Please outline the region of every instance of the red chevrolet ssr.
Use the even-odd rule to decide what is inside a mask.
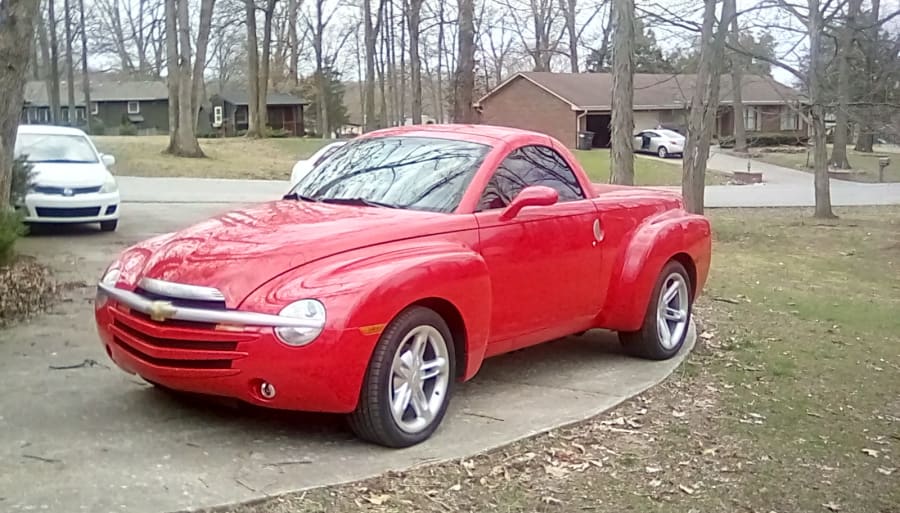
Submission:
[[[626,350],[644,358],[663,359],[676,355],[687,337],[693,302],[707,278],[711,248],[709,221],[685,211],[680,196],[655,189],[593,185],[571,153],[555,139],[541,134],[500,127],[447,125],[402,127],[373,132],[353,140],[299,180],[282,199],[230,212],[182,230],[145,241],[125,250],[106,270],[99,283],[95,311],[100,337],[110,358],[120,367],[166,389],[230,397],[270,408],[347,413],[352,429],[363,439],[391,447],[411,446],[430,437],[444,417],[456,381],[471,379],[488,357],[595,328],[617,331]]]

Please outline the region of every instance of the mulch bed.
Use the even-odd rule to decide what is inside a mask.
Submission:
[[[0,326],[5,326],[16,321],[46,310],[53,303],[57,296],[56,292],[58,288],[48,268],[42,265],[32,258],[20,256],[15,258],[9,263],[0,265]]]

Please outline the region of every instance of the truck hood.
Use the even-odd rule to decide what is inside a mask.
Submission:
[[[227,307],[235,307],[256,289],[276,276],[302,265],[346,251],[393,241],[449,231],[459,228],[463,216],[388,208],[352,206],[284,200],[232,211],[177,232],[149,240],[126,251],[122,258],[122,279],[134,287],[143,276],[178,283],[218,288],[225,295]]]

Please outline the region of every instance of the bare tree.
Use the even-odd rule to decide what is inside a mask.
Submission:
[[[200,99],[200,90],[203,78],[202,71],[205,67],[206,49],[211,29],[211,21],[215,0],[201,0],[198,35],[195,47],[197,63],[192,64],[191,26],[187,0],[166,0],[167,52],[170,57],[168,63],[170,104],[169,117],[175,122],[170,125],[169,145],[166,151],[177,156],[197,158],[205,156],[196,137],[196,128]],[[195,74],[196,69],[201,72]],[[171,106],[176,105],[174,111]]]
[[[875,72],[877,57],[877,43],[880,24],[880,0],[871,0],[871,19],[874,21],[865,29],[869,43],[863,47],[864,51],[864,66],[863,73],[865,77],[874,83],[878,79]],[[872,153],[874,142],[874,128],[868,116],[864,116],[860,121],[859,131],[855,147],[855,151]]]
[[[88,65],[88,49],[87,34],[85,22],[85,9],[84,0],[79,0],[80,27],[81,35],[81,64],[82,80],[83,96],[85,108],[85,114],[86,126],[88,133],[92,133],[92,126],[90,84]]]
[[[375,91],[376,69],[376,45],[383,18],[383,7],[385,0],[379,0],[379,5],[377,11],[377,21],[373,24],[372,0],[363,0],[363,14],[366,69],[365,75],[364,130],[370,131],[376,128],[378,124],[375,113]]]
[[[411,108],[412,124],[422,124],[422,89],[421,62],[419,54],[420,36],[420,19],[423,0],[406,0],[405,7],[409,33],[409,47],[410,77],[412,89]]]
[[[532,59],[534,71],[550,71],[551,60],[558,52],[559,43],[566,32],[565,25],[560,26],[559,21],[560,8],[558,3],[553,0],[527,0],[527,2],[512,3],[512,0],[505,0],[509,16],[525,50]]]
[[[850,70],[849,55],[852,51],[856,22],[861,6],[861,0],[850,0],[848,6],[848,12],[843,26],[840,30],[837,50],[838,68],[838,103],[835,119],[832,154],[829,162],[830,166],[840,169],[847,169],[851,168],[847,153],[847,148],[849,136],[850,82]]]
[[[264,19],[262,51],[259,66],[259,75],[258,79],[259,83],[257,102],[258,102],[258,128],[260,135],[265,136],[268,123],[267,114],[269,75],[272,32],[273,17],[277,0],[266,0],[264,12]]]
[[[260,73],[260,66],[257,34],[256,11],[255,0],[245,0],[245,15],[247,35],[247,55],[249,92],[248,105],[248,128],[245,137],[254,138],[262,136],[265,126],[259,126],[260,117],[258,100],[260,83],[258,78]]]
[[[473,105],[474,99],[475,75],[475,41],[474,18],[474,0],[458,0],[459,31],[458,36],[457,66],[455,74],[453,116],[453,121],[457,123],[475,123],[475,114]]]
[[[687,210],[696,213],[702,213],[704,208],[705,177],[712,133],[718,111],[720,82],[719,76],[724,54],[725,39],[731,20],[735,15],[733,1],[726,2],[723,7],[722,18],[716,29],[716,0],[705,0],[700,42],[700,61],[692,98],[688,124],[688,131],[683,166],[682,192]]]
[[[634,64],[634,0],[613,0],[612,6],[614,19],[613,46],[613,67],[612,78],[613,82],[611,120],[610,182],[614,184],[627,185],[634,185],[634,161],[632,137],[634,128],[633,115],[633,98],[634,88],[633,84]]]
[[[34,20],[39,11],[39,0],[4,0],[0,5],[0,62],[4,63],[0,71],[0,210],[6,210],[9,205],[15,142],[19,120],[21,115],[28,64],[34,40]]]
[[[297,29],[297,19],[299,7],[301,0],[289,0],[287,12],[288,34],[288,43],[290,56],[288,69],[290,78],[294,86],[299,85],[299,70],[300,44]]]
[[[809,35],[810,55],[808,86],[810,101],[810,115],[813,129],[815,170],[814,175],[815,201],[815,217],[822,218],[831,218],[835,217],[832,210],[830,191],[830,180],[828,175],[824,99],[821,85],[824,72],[821,52],[822,48],[822,31],[824,27],[823,14],[820,10],[819,0],[808,0],[807,26]]]
[[[745,58],[739,53],[732,51],[731,59],[732,102],[732,114],[734,142],[734,150],[737,152],[745,152],[747,149],[747,144],[744,121],[744,112],[742,96],[742,68]],[[739,32],[738,17],[736,14],[731,21],[731,43],[734,47],[739,45]],[[725,0],[730,3],[729,8],[732,12],[736,12],[735,0]]]
[[[64,0],[65,46],[65,54],[67,97],[68,124],[71,126],[76,126],[77,122],[75,99],[74,68],[72,42],[73,38],[71,30],[72,26],[71,7],[70,0]]]

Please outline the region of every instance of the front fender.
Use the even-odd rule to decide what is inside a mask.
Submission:
[[[616,254],[609,289],[597,323],[601,327],[619,331],[636,331],[642,325],[654,287],[664,265],[674,258],[684,262],[692,276],[695,297],[700,293],[707,277],[711,250],[711,232],[709,222],[705,217],[688,213],[677,208],[649,218],[639,225],[628,241]]]
[[[360,386],[373,349],[383,328],[404,309],[414,303],[436,299],[455,308],[463,320],[465,363],[462,373],[464,379],[470,378],[479,368],[483,359],[490,327],[491,287],[487,267],[481,256],[462,241],[447,241],[445,235],[443,240],[400,241],[352,251],[300,267],[267,283],[242,303],[242,308],[257,311],[277,311],[290,302],[305,298],[317,298],[326,305],[328,330],[351,334],[354,340],[362,341],[362,346],[352,348],[352,358],[343,362],[349,379]]]

